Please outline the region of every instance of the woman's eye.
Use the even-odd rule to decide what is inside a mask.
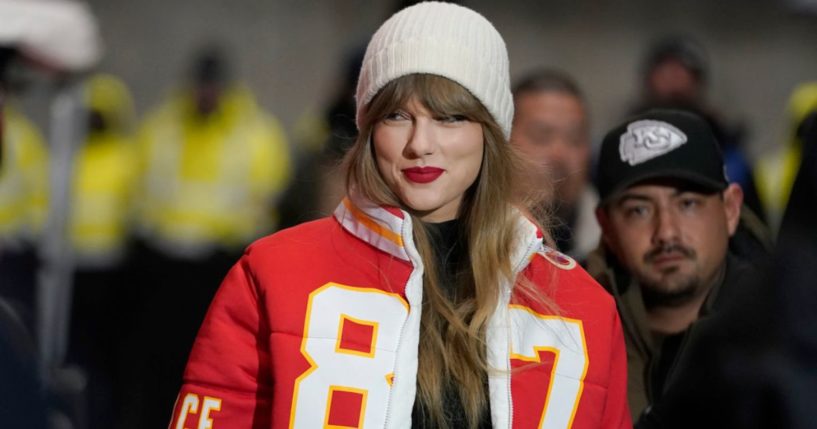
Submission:
[[[453,123],[465,121],[468,121],[468,118],[464,115],[446,115],[448,116],[443,116],[436,119],[439,121],[445,123]]]
[[[400,111],[395,111],[385,116],[384,119],[385,120],[391,121],[404,120],[408,119],[408,115],[404,112]]]

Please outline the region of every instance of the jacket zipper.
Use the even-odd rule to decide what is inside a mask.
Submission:
[[[393,364],[394,369],[392,373],[393,377],[392,385],[389,391],[389,399],[386,404],[386,410],[384,422],[384,428],[390,428],[389,424],[391,415],[391,402],[393,398],[393,393],[394,385],[398,380],[398,367],[397,362],[399,358],[399,354],[395,352],[394,365]],[[405,337],[405,330],[408,329],[411,312],[413,309],[410,302],[409,310],[409,314],[406,318],[400,332],[400,337],[398,340],[398,350]]]
[[[510,360],[511,350],[511,327],[509,324],[507,331],[508,339],[506,343],[506,360],[508,373],[507,376],[507,394],[509,406],[508,407],[508,429],[513,429],[513,408],[514,406],[512,398],[512,376],[511,371],[512,369]],[[524,252],[522,260],[518,262],[514,268],[514,281],[518,275],[526,265],[524,261],[532,256],[531,254],[533,249],[542,244],[537,239],[533,243],[529,244],[525,252]],[[510,303],[510,299],[512,294],[513,284],[511,284],[509,290],[506,305]]]
[[[393,375],[393,382],[389,394],[389,399],[386,405],[386,411],[384,421],[384,428],[390,428],[391,407],[391,403],[393,396],[394,383],[398,383],[398,367],[397,362],[400,355],[395,352],[395,361]],[[406,318],[400,332],[397,349],[399,350],[406,336],[405,332],[409,327],[412,312],[422,308],[422,295],[420,301],[415,307],[406,292],[406,298],[409,304],[409,313]],[[418,264],[413,260],[409,253],[409,259],[412,264],[413,268],[406,285],[406,291],[412,282],[412,277],[420,277],[420,288],[421,294],[423,285],[422,282],[423,270],[417,270]],[[418,345],[419,343],[419,322],[418,324]],[[422,263],[418,265],[422,268]],[[416,399],[416,391],[415,393],[415,401]]]

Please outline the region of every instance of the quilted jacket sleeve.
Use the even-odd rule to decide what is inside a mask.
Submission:
[[[254,428],[268,428],[270,423],[271,386],[269,346],[269,330],[264,309],[260,302],[257,287],[245,255],[229,272],[212,302],[194,345],[184,375],[183,384],[175,405],[170,429],[205,427]]]

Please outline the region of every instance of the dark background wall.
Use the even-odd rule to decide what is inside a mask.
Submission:
[[[538,66],[557,66],[573,74],[588,94],[596,137],[624,115],[624,109],[637,95],[639,60],[649,42],[666,33],[686,33],[703,42],[709,51],[712,73],[709,98],[730,120],[743,122],[747,128],[751,154],[756,157],[783,141],[787,128],[784,113],[787,97],[797,83],[817,79],[817,16],[794,12],[795,1],[751,0],[633,0],[629,1],[597,0],[502,1],[472,0],[463,2],[492,21],[505,38],[510,54],[512,78]],[[231,49],[239,73],[255,91],[262,105],[280,118],[290,132],[304,113],[320,111],[334,90],[346,52],[357,45],[364,44],[377,27],[394,10],[396,2],[353,0],[90,0],[90,5],[98,18],[107,50],[100,69],[120,75],[132,88],[139,113],[156,103],[183,73],[192,51],[204,41],[221,40]]]

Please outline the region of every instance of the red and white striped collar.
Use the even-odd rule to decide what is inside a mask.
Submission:
[[[349,194],[338,206],[334,212],[334,216],[344,229],[373,246],[389,254],[406,261],[411,261],[409,254],[415,254],[411,221],[409,214],[395,207],[377,205],[359,196]],[[525,266],[533,253],[544,251],[541,231],[528,219],[518,211],[518,239],[512,260],[518,262],[524,261]]]

